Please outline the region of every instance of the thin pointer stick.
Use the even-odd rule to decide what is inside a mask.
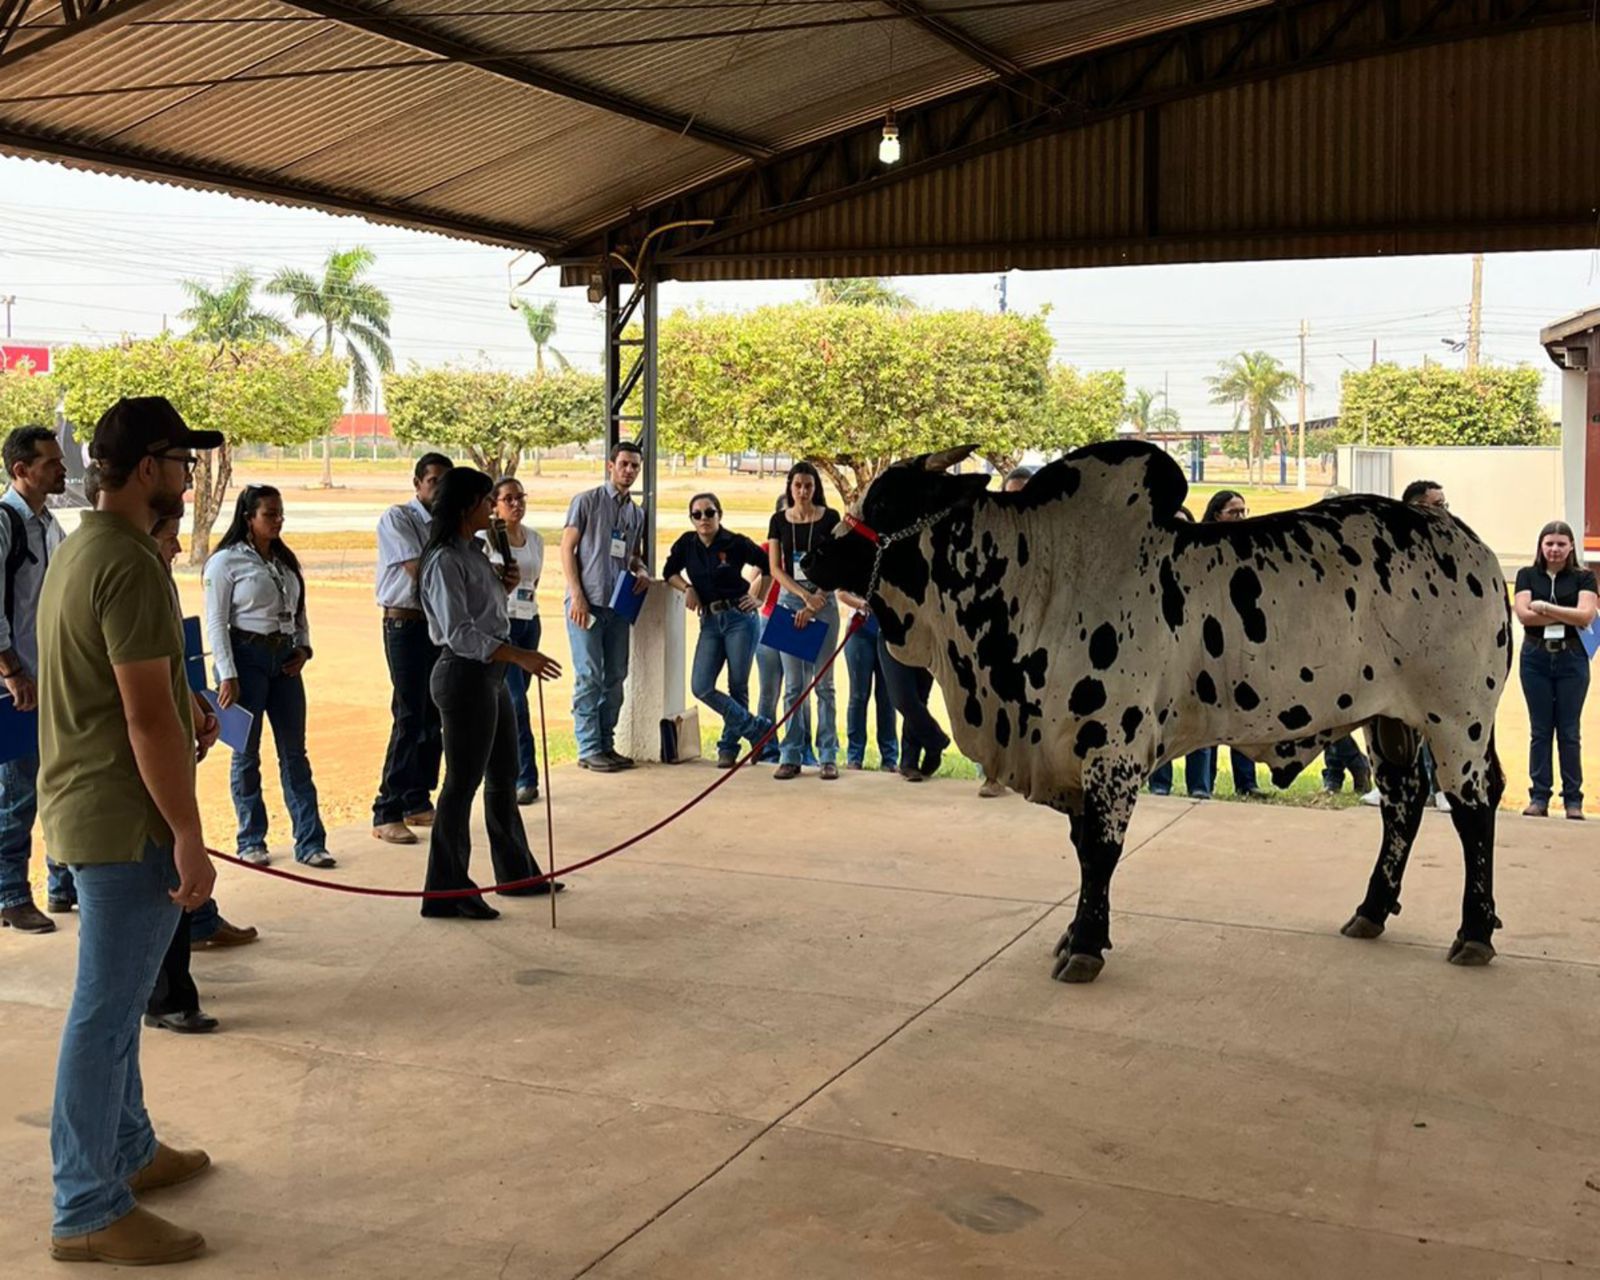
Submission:
[[[553,825],[553,806],[550,782],[550,761],[543,692],[543,678],[535,677],[538,689],[542,758],[545,788],[545,807],[547,822],[547,866],[552,877],[556,870]],[[557,927],[556,908],[557,884],[552,879],[549,894],[552,930]]]

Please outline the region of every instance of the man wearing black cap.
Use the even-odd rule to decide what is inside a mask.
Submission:
[[[50,563],[39,605],[40,811],[49,852],[74,871],[80,912],[78,973],[60,1047],[51,1135],[55,1193],[51,1253],[57,1259],[137,1265],[180,1261],[203,1251],[204,1238],[138,1208],[135,1194],[193,1178],[210,1164],[204,1151],[177,1151],[157,1141],[144,1107],[139,1062],[139,1020],[181,913],[209,900],[214,879],[195,799],[196,732],[184,668],[183,639],[162,560],[150,531],[160,519],[181,513],[197,450],[221,446],[221,433],[190,430],[164,397],[121,399],[99,420],[89,449],[101,476],[97,505]]]

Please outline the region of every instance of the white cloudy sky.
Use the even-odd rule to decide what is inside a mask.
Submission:
[[[513,256],[505,251],[338,217],[0,157],[0,295],[15,295],[11,326],[17,340],[96,341],[158,333],[185,306],[178,280],[189,275],[215,281],[236,265],[252,266],[264,276],[283,264],[315,269],[329,247],[367,244],[379,253],[374,279],[393,298],[395,351],[402,364],[489,361],[512,368],[531,367],[532,353],[521,320],[507,305]],[[1028,312],[1049,304],[1057,359],[1088,368],[1124,368],[1131,386],[1167,387],[1187,426],[1227,426],[1231,411],[1208,404],[1203,378],[1234,351],[1261,348],[1294,363],[1300,318],[1308,320],[1309,417],[1336,413],[1340,371],[1368,364],[1374,338],[1381,358],[1417,364],[1425,357],[1460,362],[1441,341],[1464,336],[1471,260],[1448,256],[1020,273],[1008,277],[1011,309]],[[1531,362],[1546,373],[1546,400],[1556,401],[1554,373],[1536,339],[1541,324],[1600,301],[1600,251],[1497,255],[1486,263],[1484,355],[1495,363]],[[580,291],[558,289],[553,269],[539,276],[522,296],[560,300],[557,346],[580,367],[598,368],[601,325]],[[738,309],[800,297],[803,285],[773,282],[715,286],[663,285],[664,309],[695,303]],[[997,305],[995,276],[911,277],[898,282],[925,306],[993,308]],[[515,264],[520,277],[534,259]]]

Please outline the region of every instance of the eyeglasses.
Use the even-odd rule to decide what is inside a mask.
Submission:
[[[195,469],[199,459],[195,454],[182,454],[163,451],[153,453],[149,455],[160,460],[180,462],[188,473],[192,473]]]
[[[707,520],[715,518],[719,516],[720,512],[714,509],[701,509],[690,512],[692,520]]]

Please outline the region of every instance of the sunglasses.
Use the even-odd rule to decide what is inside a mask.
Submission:
[[[715,509],[708,509],[693,510],[690,514],[693,520],[704,520],[716,518],[721,514]]]

